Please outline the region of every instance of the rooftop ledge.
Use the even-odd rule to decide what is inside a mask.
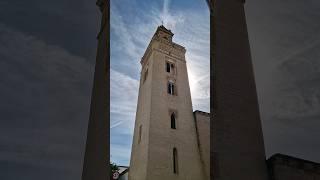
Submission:
[[[267,160],[267,161],[269,165],[274,164],[283,165],[299,169],[307,170],[320,173],[320,164],[315,162],[310,161],[294,157],[278,153],[273,155]]]
[[[192,113],[197,113],[209,116],[210,114],[210,113],[197,110],[196,110]]]

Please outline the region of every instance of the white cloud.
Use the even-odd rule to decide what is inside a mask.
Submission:
[[[111,16],[111,28],[114,33],[118,36],[119,40],[118,47],[111,47],[113,48],[117,48],[122,52],[124,52],[128,54],[128,56],[133,57],[138,57],[139,55],[137,51],[137,48],[133,41],[132,33],[133,32],[128,29],[127,28],[123,21],[122,15],[119,14],[115,7],[112,7]]]
[[[119,72],[112,69],[110,69],[110,107],[110,112],[116,114],[121,117],[121,120],[111,118],[111,128],[113,128],[125,122],[128,126],[125,127],[134,127],[132,126],[135,116],[137,102],[139,83],[138,81],[124,74]]]
[[[153,12],[155,16],[154,15],[156,21],[160,21],[158,20],[160,19],[164,26],[170,29],[175,29],[176,25],[179,23],[183,23],[185,19],[184,18],[185,16],[181,15],[183,14],[179,12],[175,14],[173,14],[170,12],[169,11],[170,0],[164,0],[163,5],[163,7],[162,12],[158,12],[157,10]],[[156,16],[159,15],[158,17]]]
[[[130,77],[112,69],[110,69],[110,79],[111,83],[110,84],[111,100],[112,102],[110,111],[116,113],[123,113],[130,114],[135,113],[136,106],[138,93],[139,83],[138,81]]]

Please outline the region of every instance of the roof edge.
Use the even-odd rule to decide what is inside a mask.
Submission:
[[[205,114],[206,115],[210,115],[210,113],[198,110],[196,110],[192,113],[196,114],[195,113]]]
[[[298,161],[296,162],[311,164],[319,167],[320,169],[320,163],[316,162],[315,162],[308,160],[303,159],[291,156],[279,153],[275,153],[277,154],[274,154],[270,157],[269,157],[267,161],[269,162],[273,162],[277,160],[278,159],[285,160],[289,160]]]

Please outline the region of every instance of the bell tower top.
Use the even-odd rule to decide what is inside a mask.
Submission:
[[[154,37],[156,36],[161,39],[164,39],[170,42],[172,42],[172,38],[174,34],[171,32],[172,31],[168,29],[162,25],[160,27],[159,25],[154,35]]]
[[[183,61],[185,61],[185,57],[184,56],[186,52],[186,48],[176,43],[172,40],[174,34],[168,29],[162,25],[161,25],[159,26],[158,26],[146,50],[140,62],[143,67],[146,63],[149,57],[153,51],[160,51],[163,53],[168,55],[179,59]]]

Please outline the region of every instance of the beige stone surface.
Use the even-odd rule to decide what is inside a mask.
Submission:
[[[195,111],[194,114],[196,126],[198,140],[198,144],[200,152],[201,161],[203,164],[204,169],[206,177],[207,180],[211,179],[210,178],[210,114],[205,112],[197,111]]]
[[[196,126],[194,120],[188,77],[185,56],[185,48],[177,44],[172,42],[172,33],[163,27],[159,27],[152,39],[141,61],[142,66],[138,102],[130,165],[129,180],[200,180],[205,179],[205,175],[203,165],[201,162],[197,138]],[[173,148],[177,148],[178,154],[178,173],[173,173]],[[175,83],[175,94],[171,95],[167,93],[167,85],[169,80]],[[176,116],[176,129],[171,129],[171,123],[170,118],[171,112],[175,112]],[[166,72],[166,62],[173,63],[175,70],[171,73]],[[142,124],[141,140],[139,144],[139,128]],[[147,69],[148,74],[144,82],[144,76]]]

